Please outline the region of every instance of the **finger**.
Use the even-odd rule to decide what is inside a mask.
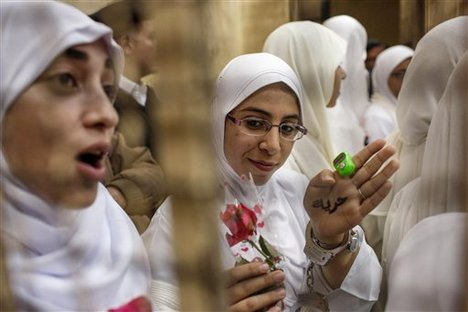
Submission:
[[[227,291],[230,304],[236,303],[245,299],[260,291],[272,286],[277,286],[284,282],[285,276],[284,271],[279,270],[262,275],[243,280],[228,288]]]
[[[361,215],[363,219],[367,214],[368,214],[376,207],[377,207],[388,194],[390,192],[392,185],[390,181],[386,181],[374,194],[365,200],[363,202],[361,206]]]
[[[321,171],[310,180],[309,186],[317,187],[319,188],[328,187],[332,186],[335,182],[335,180],[334,175],[332,171],[327,169],[325,169]]]
[[[355,163],[356,167],[357,168],[361,168],[373,155],[384,147],[386,143],[384,139],[378,139],[368,145],[363,149],[353,156],[353,162]]]
[[[254,261],[249,263],[233,267],[225,272],[226,276],[227,284],[227,288],[245,279],[265,274],[270,270],[269,265],[263,262]]]
[[[399,162],[396,160],[392,160],[376,175],[368,181],[361,185],[360,192],[364,198],[368,198],[380,188],[385,182],[389,180],[394,173],[398,170],[399,166]]]
[[[237,312],[244,311],[256,311],[260,309],[268,307],[285,298],[286,292],[284,288],[278,288],[273,290],[247,298],[235,304],[230,306],[229,310]],[[280,310],[276,310],[272,309],[271,311],[282,311]]]
[[[352,178],[352,182],[356,185],[357,188],[360,188],[362,184],[369,180],[377,172],[378,172],[384,163],[395,154],[396,150],[392,145],[388,145],[381,149],[364,165],[356,172]]]

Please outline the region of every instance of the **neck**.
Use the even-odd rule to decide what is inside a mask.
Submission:
[[[139,84],[142,76],[140,72],[139,68],[137,64],[130,59],[132,58],[127,58],[126,61],[126,63],[124,71],[124,76],[133,81]]]

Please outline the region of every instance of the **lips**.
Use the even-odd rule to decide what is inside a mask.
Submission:
[[[262,171],[268,172],[273,170],[275,169],[277,164],[272,162],[260,161],[249,159],[253,165],[257,168]]]
[[[105,175],[105,168],[104,161],[106,156],[110,150],[110,144],[104,143],[96,143],[84,149],[77,154],[76,159],[78,163],[77,166],[78,170],[82,175],[91,180],[100,181],[104,179]]]

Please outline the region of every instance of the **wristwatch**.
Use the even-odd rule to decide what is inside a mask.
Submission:
[[[339,253],[346,249],[350,252],[355,252],[361,245],[364,237],[362,229],[358,226],[357,226],[349,231],[348,234],[338,246],[331,249],[324,248],[320,243],[313,233],[310,221],[307,226],[305,234],[306,236],[306,244],[304,248],[304,252],[307,256],[313,263],[317,265],[324,266]]]

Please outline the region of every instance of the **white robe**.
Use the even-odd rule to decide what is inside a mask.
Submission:
[[[466,295],[468,291],[466,280],[466,252],[468,228],[468,214],[464,212],[452,212],[426,218],[411,228],[401,243],[396,253],[389,278],[389,293],[386,311],[463,311],[466,306]]]
[[[302,201],[308,181],[305,176],[288,169],[279,169],[268,183],[268,188],[259,188],[260,194],[264,202],[267,217],[264,219],[274,231],[273,233],[262,233],[266,239],[273,243],[286,259],[284,269],[286,276],[286,285],[285,311],[289,311],[299,301],[298,296],[309,293],[305,283],[308,260],[303,251],[305,243],[305,230],[308,220]],[[179,310],[178,302],[177,281],[174,270],[174,254],[172,246],[171,205],[169,200],[160,207],[153,218],[151,224],[142,236],[149,254],[152,271],[152,294],[153,306],[157,311]],[[375,254],[370,246],[364,241],[352,266],[340,288],[332,290],[326,282],[318,266],[314,266],[314,278],[316,282],[316,291],[327,296],[330,311],[350,310],[355,311],[369,311],[379,294],[380,286],[381,269]],[[220,227],[219,237],[224,270],[234,266],[236,258],[223,235],[225,231]],[[225,208],[220,205],[220,211]]]

